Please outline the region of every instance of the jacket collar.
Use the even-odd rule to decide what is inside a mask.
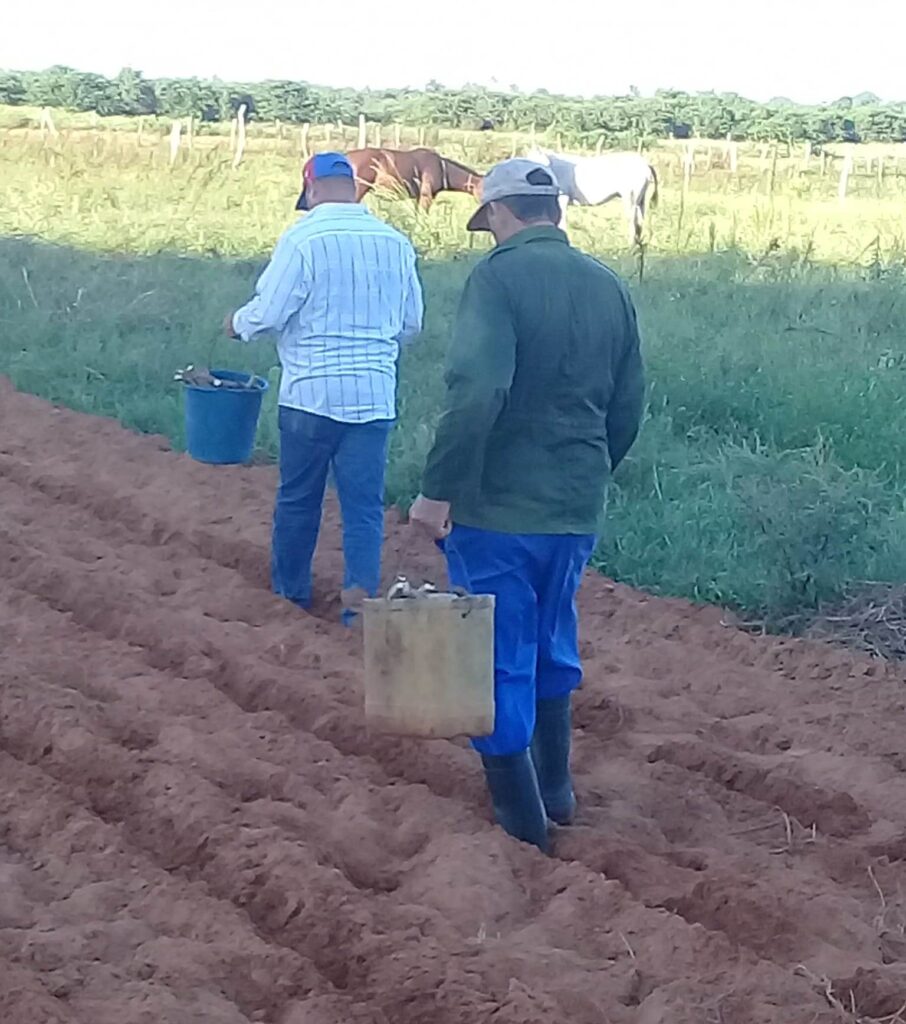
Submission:
[[[566,233],[557,226],[545,224],[531,226],[524,228],[496,247],[493,251],[498,252],[516,248],[528,244],[544,241],[555,242],[566,245],[570,244]]]

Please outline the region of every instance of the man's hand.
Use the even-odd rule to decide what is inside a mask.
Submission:
[[[223,323],[223,328],[226,335],[231,338],[238,338],[239,336],[235,330],[233,325],[234,313],[230,312],[226,316]]]
[[[409,520],[412,525],[428,534],[433,541],[442,540],[449,536],[452,526],[450,519],[450,503],[432,500],[419,495],[409,511]]]

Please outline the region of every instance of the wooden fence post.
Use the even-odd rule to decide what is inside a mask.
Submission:
[[[51,115],[50,108],[45,106],[41,111],[40,125],[42,137],[49,133],[53,137],[57,137],[58,133]]]
[[[238,109],[235,121],[236,129],[236,146],[232,165],[234,169],[238,168],[241,162],[244,152],[246,140],[246,119],[247,105],[243,103]]]
[[[194,149],[195,125],[195,120],[194,115],[190,115],[187,120],[187,142],[190,153]]]
[[[367,127],[364,114],[360,114],[358,118],[358,129],[357,148],[362,149],[366,148],[367,140]]]
[[[418,139],[418,143],[419,147],[424,147],[426,139],[426,130],[424,125],[419,127]]]
[[[402,145],[401,138],[401,125],[398,123],[394,123],[394,147],[396,150],[400,150]]]
[[[729,156],[730,170],[734,175],[738,174],[738,143],[734,140],[730,142],[730,151]]]
[[[803,148],[803,155],[801,168],[803,172],[808,173],[810,166],[810,162],[812,154],[812,145],[810,141],[806,141]]]
[[[775,192],[777,171],[779,155],[779,147],[776,143],[773,148],[772,158],[769,181],[769,195],[772,200]]]
[[[374,146],[379,149],[382,148],[383,143],[382,134],[382,125],[376,122],[374,132]]]
[[[695,148],[693,142],[689,142],[686,147],[683,163],[684,183],[684,189],[688,191],[692,176],[694,172],[695,164]]]
[[[140,117],[138,121],[136,140],[137,149],[142,147],[143,143],[145,121],[144,117]]]
[[[303,160],[307,160],[310,154],[309,147],[309,137],[311,126],[310,122],[305,122],[302,126],[300,132],[300,153]],[[331,130],[328,125],[328,132]]]
[[[676,242],[678,250],[681,246],[681,243],[688,193],[691,181],[692,167],[695,159],[689,160],[691,152],[687,146],[685,153],[679,153],[681,163],[683,170],[683,182],[680,194],[680,198],[677,222],[677,231]]]
[[[170,156],[169,161],[171,168],[176,161],[180,144],[182,127],[180,119],[177,119],[172,122],[169,140],[169,144]]]
[[[838,186],[838,199],[841,204],[845,203],[847,195],[848,183],[853,166],[853,155],[852,150],[847,150],[841,170]]]

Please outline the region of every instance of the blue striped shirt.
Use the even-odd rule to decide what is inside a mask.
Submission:
[[[400,343],[417,334],[422,326],[423,302],[414,249],[408,239],[358,204],[327,203],[318,206],[286,231],[280,239],[271,260],[258,281],[254,298],[234,314],[233,328],[244,342],[271,331],[278,335],[277,347],[282,368],[279,404],[343,422],[358,423],[396,418],[396,371]]]

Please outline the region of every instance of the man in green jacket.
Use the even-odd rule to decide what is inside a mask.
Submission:
[[[498,245],[471,272],[461,300],[449,356],[446,405],[410,519],[443,545],[452,582],[472,592],[495,595],[495,726],[493,735],[472,740],[483,762],[497,820],[510,834],[547,850],[549,821],[568,825],[577,808],[569,766],[572,693],[582,682],[575,595],[594,546],[609,477],[636,439],[643,408],[644,382],[635,311],[626,288],[610,269],[572,247],[559,227],[559,190],[548,169],[525,159],[512,159],[495,166],[484,179],[481,205],[467,225],[471,231],[491,231]]]

